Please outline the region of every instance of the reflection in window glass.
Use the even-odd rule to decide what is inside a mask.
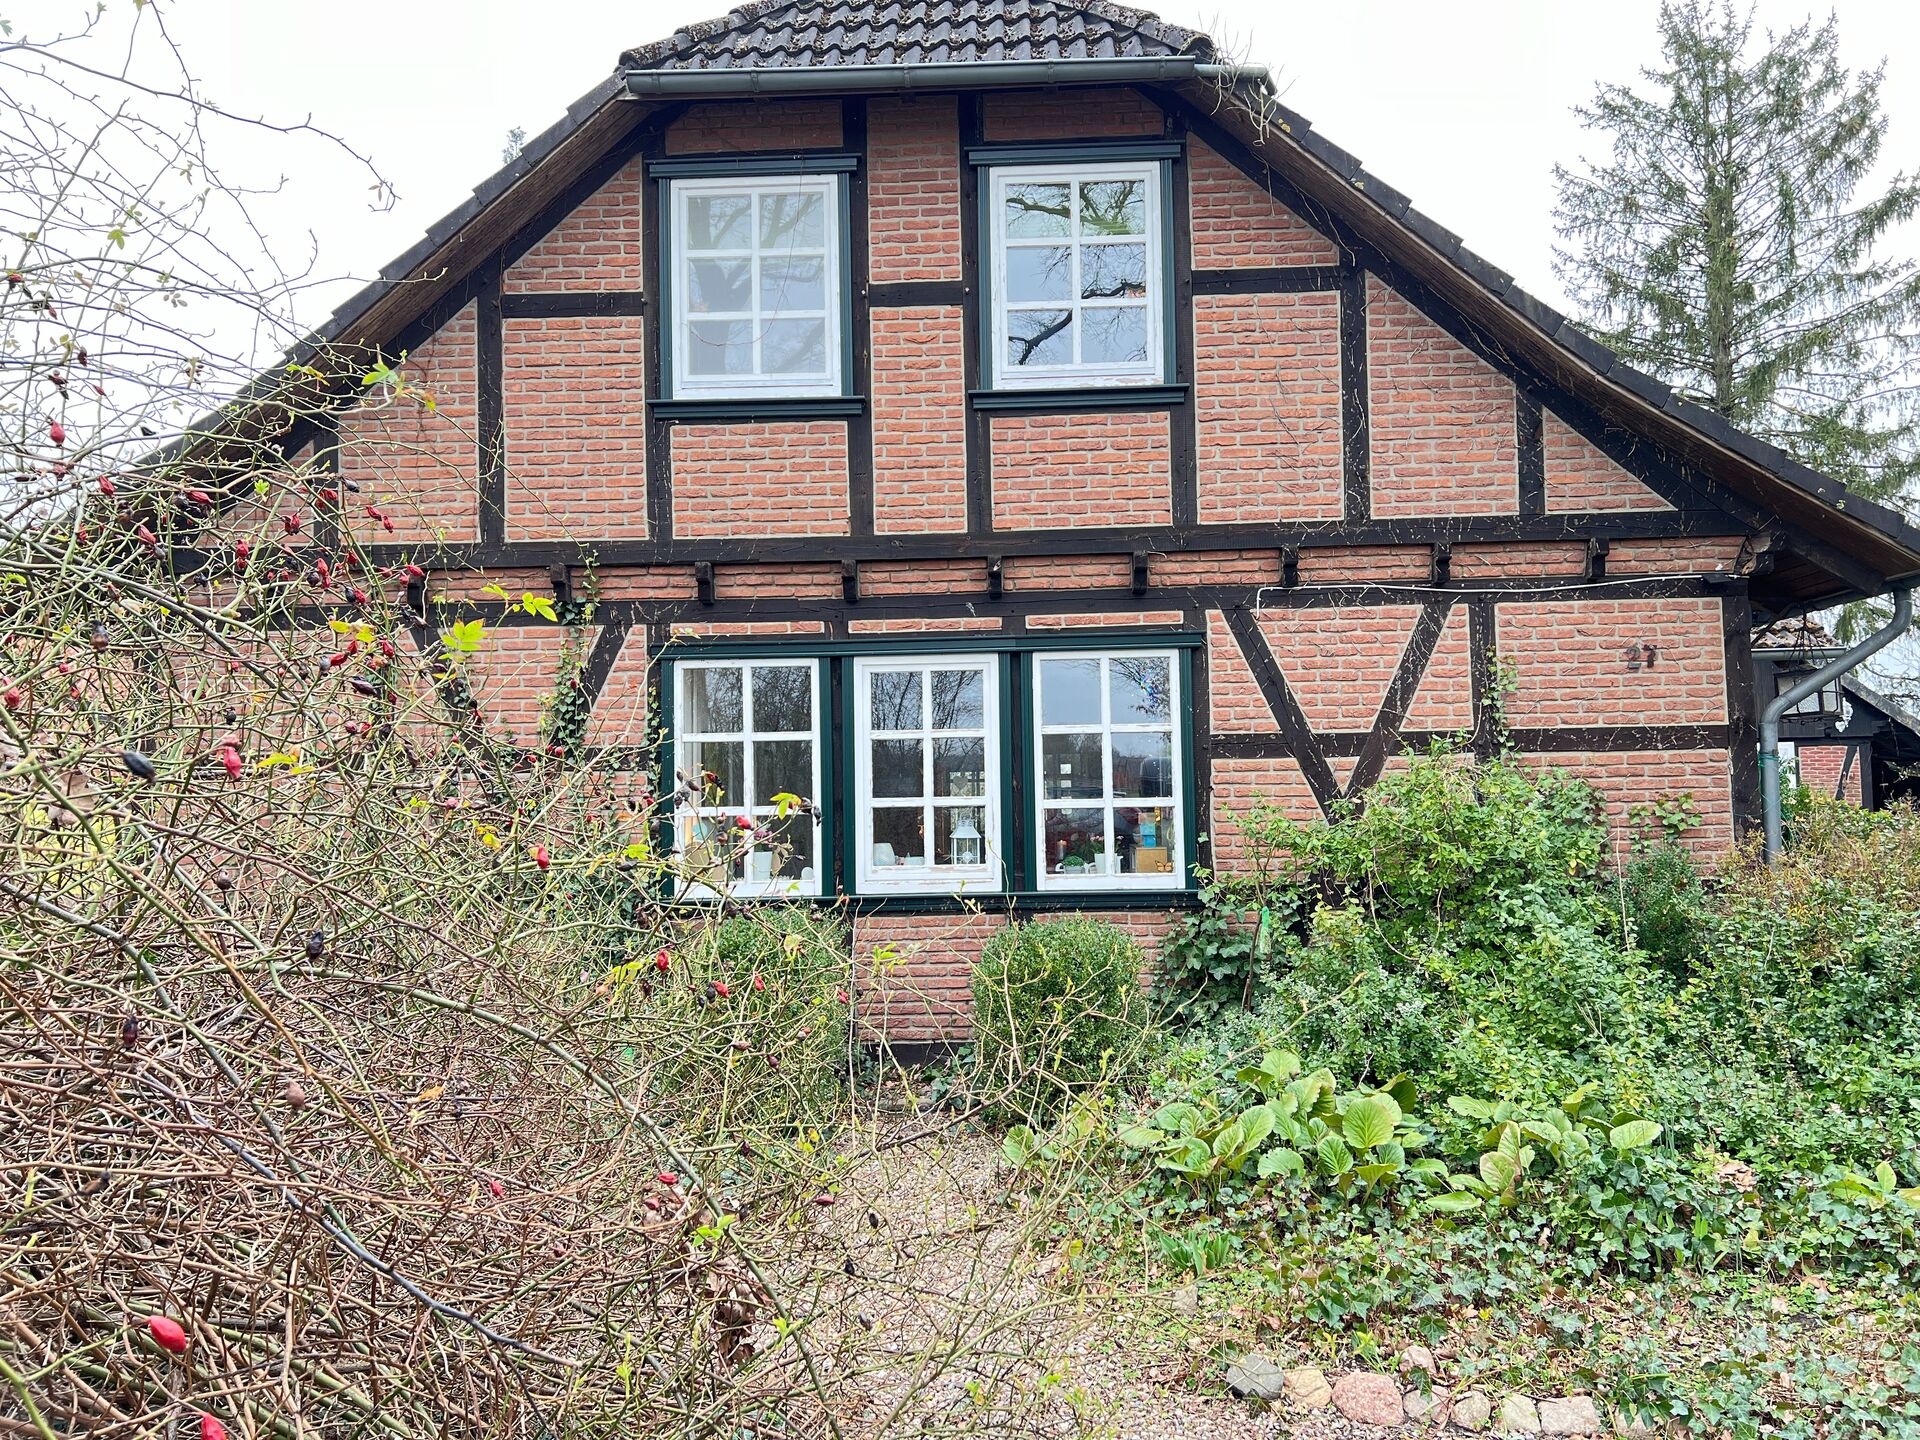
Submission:
[[[862,703],[858,724],[857,857],[862,885],[935,890],[965,883],[994,883],[998,861],[994,806],[992,680],[997,661],[984,656],[961,659],[863,662],[857,667],[854,691]]]
[[[1159,168],[1151,163],[1099,167],[1002,169],[993,173],[998,222],[993,235],[997,383],[1004,385],[1068,385],[1100,380],[1145,383],[1162,378],[1160,244],[1157,221]]]
[[[1162,653],[1123,653],[1100,656],[1036,657],[1034,669],[1039,691],[1036,757],[1042,888],[1057,889],[1177,885],[1181,862],[1173,656]]]
[[[813,729],[817,664],[808,662],[686,662],[676,668],[679,723],[675,766],[678,782],[675,827],[682,860],[696,881],[713,891],[819,894],[818,815],[784,797],[811,802],[818,791],[818,741]]]

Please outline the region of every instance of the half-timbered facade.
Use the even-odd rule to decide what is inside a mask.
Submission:
[[[1234,813],[1259,798],[1317,817],[1435,738],[1512,749],[1592,776],[1613,809],[1687,792],[1704,851],[1726,846],[1757,810],[1751,627],[1920,574],[1920,534],[1619,364],[1215,55],[1206,38],[1097,0],[989,0],[807,5],[766,0],[644,48],[337,316],[315,348],[379,349],[435,400],[432,410],[362,403],[288,437],[289,453],[341,469],[361,488],[336,524],[380,559],[420,566],[429,626],[485,617],[494,638],[465,668],[491,730],[534,747],[563,647],[582,644],[590,745],[662,745],[663,769],[711,774],[707,803],[682,806],[674,836],[711,892],[852,899],[858,946],[904,957],[873,975],[865,1011],[901,1039],[951,1033],[980,938],[1019,909],[1071,907],[1124,919],[1151,942],[1206,868],[1236,861]],[[593,598],[585,635],[489,599],[493,586]],[[779,838],[743,853],[714,843],[745,812]],[[816,799],[812,814],[775,815],[777,793]]]

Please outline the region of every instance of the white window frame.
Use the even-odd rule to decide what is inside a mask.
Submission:
[[[698,776],[690,755],[692,744],[702,741],[742,741],[742,781],[746,795],[727,798],[719,805],[687,803],[684,788],[677,786],[673,823],[675,854],[682,853],[685,820],[710,816],[729,824],[743,813],[757,820],[776,817],[775,806],[749,804],[755,788],[754,757],[756,742],[806,739],[812,743],[811,793],[801,798],[814,802],[812,881],[775,875],[765,881],[733,880],[724,892],[689,878],[681,882],[685,894],[693,898],[793,896],[815,897],[823,894],[822,753],[823,740],[821,666],[817,658],[793,660],[766,657],[679,660],[674,663],[674,769],[677,775]],[[752,670],[758,668],[804,668],[809,672],[811,731],[760,732],[753,729]],[[686,723],[691,714],[685,678],[697,670],[738,669],[742,671],[742,729],[737,732],[694,731]]]
[[[1033,704],[1032,742],[1034,789],[1031,808],[1036,886],[1041,891],[1085,891],[1178,890],[1186,888],[1189,819],[1185,802],[1185,717],[1181,653],[1173,650],[1119,649],[1111,651],[1079,650],[1034,653],[1031,657]],[[1045,818],[1049,810],[1100,809],[1104,815],[1104,853],[1109,867],[1116,866],[1115,810],[1121,808],[1160,808],[1171,815],[1173,868],[1169,872],[1122,874],[1112,867],[1100,873],[1064,875],[1049,871]],[[1112,735],[1168,732],[1171,743],[1169,798],[1163,803],[1114,796]],[[1044,736],[1051,734],[1082,734],[1099,733],[1103,739],[1102,798],[1046,799]],[[1168,723],[1113,722],[1110,671],[1114,660],[1164,659],[1168,666],[1170,692]],[[1045,663],[1064,660],[1100,661],[1100,718],[1098,723],[1045,724]]]
[[[841,222],[841,176],[836,174],[754,175],[676,179],[669,182],[669,226],[664,241],[668,248],[672,278],[672,392],[675,399],[840,396],[843,392],[843,275],[847,258]],[[691,327],[695,321],[718,318],[758,320],[760,260],[763,254],[759,247],[757,219],[759,197],[767,191],[812,191],[822,197],[824,257],[825,341],[826,373],[817,376],[755,375],[697,376],[689,372],[688,362],[692,352]],[[744,316],[691,313],[690,309],[692,256],[688,243],[688,200],[700,194],[752,194],[755,221],[748,251],[701,252],[701,256],[724,255],[750,260],[749,296],[754,310]]]
[[[992,287],[990,365],[995,389],[1058,388],[1092,385],[1145,385],[1165,383],[1167,362],[1164,329],[1166,301],[1163,168],[1158,161],[999,166],[989,169],[988,196]],[[1077,198],[1079,183],[1102,180],[1139,180],[1145,182],[1146,210],[1144,241],[1146,248],[1146,359],[1141,362],[1013,367],[1007,359],[1010,308],[1073,310],[1076,351],[1085,332],[1081,317],[1086,310],[1117,307],[1079,298],[1080,255],[1085,243],[1080,238],[1077,200],[1071,234],[1063,239],[1008,240],[1005,201],[1008,186],[1029,183],[1066,183]],[[1068,299],[1055,302],[1011,302],[1009,297],[1007,252],[1011,248],[1035,247],[1068,243],[1073,251]],[[1138,243],[1132,237],[1090,243]]]
[[[1004,888],[1005,854],[1002,844],[999,661],[998,653],[953,653],[944,655],[856,656],[852,682],[855,728],[854,783],[850,800],[854,807],[855,876],[860,893],[952,894],[965,890],[998,893]],[[872,865],[874,807],[912,805],[913,799],[875,798],[872,793],[872,740],[892,735],[923,740],[923,787],[921,796],[929,863],[923,866],[882,868]],[[943,737],[972,736],[983,729],[986,743],[981,797],[935,797],[932,792],[933,740]],[[983,726],[941,731],[933,727],[927,674],[940,669],[969,669],[983,674]],[[874,731],[871,710],[871,676],[878,671],[917,670],[922,676],[922,727],[916,731]],[[982,863],[977,866],[932,864],[935,808],[983,807]]]

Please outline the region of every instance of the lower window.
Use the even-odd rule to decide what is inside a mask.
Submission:
[[[822,791],[816,721],[819,710],[819,664],[809,661],[682,661],[676,666],[675,761],[680,797],[676,812],[676,844],[694,893],[748,895],[820,895],[820,815],[814,802]]]
[[[949,656],[936,658],[864,659],[855,661],[853,693],[856,712],[855,854],[859,889],[941,893],[1003,887],[998,797],[1001,780],[998,746],[997,656]]]
[[[1176,717],[1179,713],[1177,657],[1169,652],[1139,652],[1108,654],[1042,654],[1034,656],[1038,885],[1041,890],[1172,888],[1184,883],[1180,759]]]

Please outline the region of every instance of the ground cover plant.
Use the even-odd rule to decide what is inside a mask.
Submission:
[[[1594,792],[1576,777],[1500,755],[1476,760],[1444,750],[1418,759],[1333,825],[1302,825],[1269,808],[1246,822],[1256,861],[1238,877],[1216,877],[1160,975],[1161,1023],[1144,1062],[1070,1130],[1037,1125],[1007,1152],[1029,1184],[1057,1194],[1059,1230],[1149,1286],[1197,1285],[1216,1299],[1196,1307],[1197,1342],[1375,1364],[1409,1343],[1440,1346],[1445,1385],[1592,1391],[1612,1406],[1710,1433],[1920,1433],[1920,1378],[1912,1293],[1920,1268],[1920,996],[1912,985],[1920,928],[1920,815],[1800,803],[1786,860],[1773,868],[1745,849],[1705,873],[1675,839],[1696,821],[1683,796],[1636,817],[1632,842],[1617,850]]]

